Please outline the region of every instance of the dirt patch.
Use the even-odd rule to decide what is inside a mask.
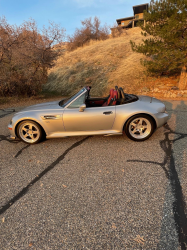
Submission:
[[[150,95],[148,96],[153,96],[159,99],[172,100],[186,100],[187,98],[187,90],[179,90],[178,88],[179,76],[173,76],[169,77],[167,76],[163,76],[161,77],[155,78],[151,77],[145,78],[145,80],[140,89],[139,94]]]

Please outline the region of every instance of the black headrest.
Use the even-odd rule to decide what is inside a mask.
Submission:
[[[125,98],[125,94],[122,88],[121,87],[119,88],[121,95],[121,96],[124,100]]]
[[[119,86],[115,86],[115,90],[117,91],[118,95],[118,99],[119,99],[123,98],[121,97],[121,93],[118,87]]]

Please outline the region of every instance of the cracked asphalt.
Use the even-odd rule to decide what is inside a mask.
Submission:
[[[0,243],[0,250],[6,250],[17,249],[21,250],[34,249],[50,250],[59,249],[121,249],[166,249],[170,250],[181,249],[187,249],[187,116],[187,101],[165,101],[166,107],[170,117],[167,127],[159,128],[148,141],[139,143],[122,136],[114,136],[106,137],[102,136],[74,137],[47,140],[37,145],[27,145],[20,141],[10,141],[8,137],[9,133],[7,126],[11,117],[16,110],[12,109],[0,110]]]

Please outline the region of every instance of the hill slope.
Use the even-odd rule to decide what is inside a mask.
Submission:
[[[137,88],[142,81],[144,68],[140,64],[140,60],[143,56],[137,53],[132,52],[130,44],[130,40],[141,42],[142,38],[140,28],[135,28],[127,31],[122,37],[109,39],[104,41],[92,42],[90,44],[71,52],[66,52],[64,56],[58,59],[55,66],[50,70],[48,83],[44,86],[46,90],[60,92],[64,95],[68,95],[86,85],[92,85],[92,95],[102,95],[108,93],[108,90],[116,85],[124,87],[125,92],[138,92]]]
[[[179,78],[165,76],[156,78],[146,77],[145,72],[144,74],[145,68],[140,63],[140,59],[143,58],[143,54],[136,53],[131,50],[130,39],[140,44],[142,41],[141,28],[134,28],[129,30],[119,38],[113,38],[103,41],[93,41],[89,44],[72,52],[67,52],[57,60],[56,64],[49,72],[49,78],[47,83],[44,87],[44,90],[57,92],[62,94],[63,96],[67,96],[79,90],[83,86],[88,85],[92,85],[92,96],[97,96],[108,95],[110,89],[117,85],[124,88],[124,92],[128,93],[153,95],[159,98],[180,97],[187,93],[178,92],[175,90],[171,90],[173,86],[177,86]]]

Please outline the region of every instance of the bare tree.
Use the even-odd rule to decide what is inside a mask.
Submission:
[[[119,26],[115,23],[111,29],[111,34],[113,38],[118,37],[122,35],[123,32],[124,34],[124,30],[122,26]]]
[[[73,35],[68,37],[68,46],[67,46],[69,50],[73,50],[77,48],[82,46],[91,40],[104,40],[108,38],[109,36],[109,28],[107,25],[101,26],[101,23],[98,17],[94,17],[94,18],[93,22],[91,17],[89,18],[88,18],[83,21],[81,21],[82,26],[79,30],[78,28],[76,29],[74,34]]]
[[[27,95],[29,96],[37,94],[41,89],[42,85],[47,81],[47,70],[51,67],[58,56],[59,52],[52,48],[55,43],[60,43],[63,41],[65,34],[65,30],[61,28],[57,25],[51,22],[48,28],[43,27],[43,29],[39,30],[34,20],[30,20],[26,22],[19,26],[9,25],[5,18],[0,18],[0,96],[15,95]]]

